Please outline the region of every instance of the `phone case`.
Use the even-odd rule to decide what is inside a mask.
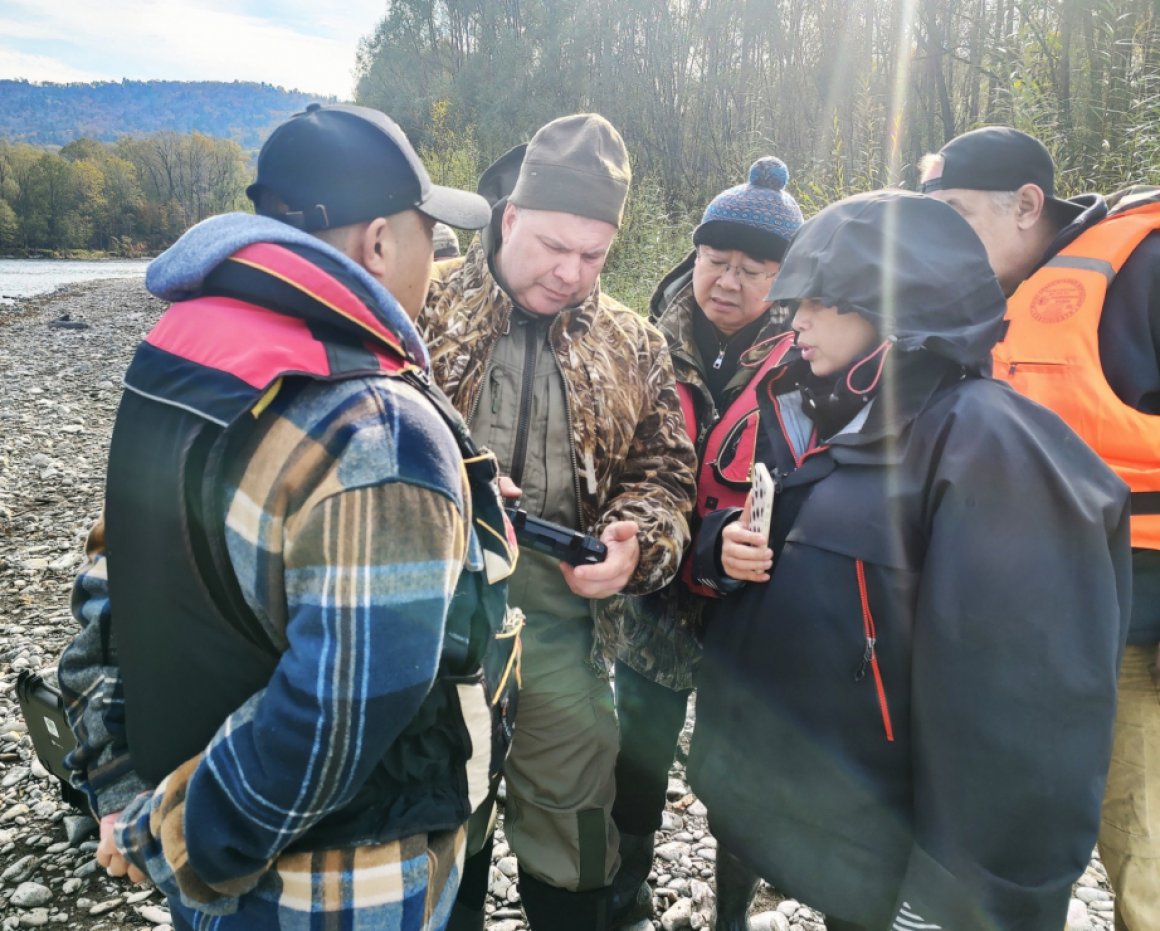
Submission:
[[[761,462],[755,462],[752,469],[751,512],[748,529],[759,533],[768,541],[776,488],[774,481],[767,467]]]

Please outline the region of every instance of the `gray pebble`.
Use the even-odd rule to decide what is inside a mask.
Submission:
[[[53,899],[53,893],[49,888],[41,884],[33,882],[22,882],[11,896],[10,903],[18,908],[27,909],[33,909],[47,904]]]

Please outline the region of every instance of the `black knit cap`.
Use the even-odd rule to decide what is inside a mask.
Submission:
[[[1053,217],[1059,222],[1068,222],[1083,210],[1080,206],[1054,196],[1054,167],[1052,157],[1041,141],[1012,127],[987,126],[961,134],[942,147],[923,176],[921,187],[923,193],[947,189],[961,189],[1003,192],[1012,192],[1029,183],[1037,186],[1043,191]]]
[[[307,232],[333,228],[416,209],[436,220],[467,230],[485,226],[491,213],[485,200],[476,194],[432,184],[426,170],[400,127],[378,110],[357,106],[312,104],[276,128],[260,150],[256,180],[245,192],[256,205],[262,204],[264,190],[284,203],[287,211],[262,211]]]

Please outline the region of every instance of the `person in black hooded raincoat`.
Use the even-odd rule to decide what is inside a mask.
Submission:
[[[768,544],[736,509],[709,515],[694,546],[697,577],[715,576],[734,591],[716,605],[708,625],[689,775],[721,843],[782,892],[823,911],[832,930],[1059,931],[1065,922],[1071,884],[1088,864],[1099,824],[1100,801],[1111,749],[1117,669],[1127,630],[1131,579],[1126,488],[1055,415],[990,378],[990,349],[1003,333],[1004,298],[979,240],[955,211],[928,197],[882,190],[840,201],[806,223],[790,247],[769,297],[793,306],[797,346],[759,388],[761,423],[755,456],[769,467],[778,489]]]

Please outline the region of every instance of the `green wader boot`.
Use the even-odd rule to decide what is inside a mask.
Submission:
[[[612,882],[609,904],[609,928],[613,930],[638,923],[653,916],[652,890],[647,881],[651,869],[655,843],[655,834],[634,835],[621,832],[620,837],[620,850],[621,864]]]
[[[749,931],[748,911],[760,878],[739,860],[727,851],[718,847],[716,866],[716,912],[715,931]]]

